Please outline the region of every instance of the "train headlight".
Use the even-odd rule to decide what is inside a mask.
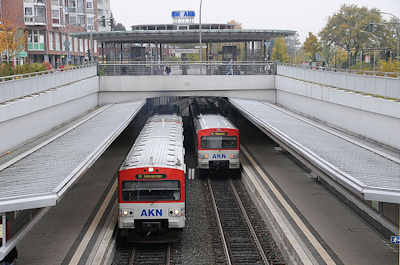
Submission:
[[[200,158],[203,159],[208,159],[209,157],[209,155],[207,154],[200,154]]]
[[[169,208],[169,216],[172,217],[177,217],[184,216],[184,208],[179,209],[175,208],[171,208],[170,210]]]
[[[130,214],[129,210],[120,209],[120,216],[128,216]]]

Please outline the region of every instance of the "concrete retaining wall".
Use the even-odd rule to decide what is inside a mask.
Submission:
[[[389,98],[393,98],[400,99],[400,78],[381,77],[366,75],[352,74],[348,73],[318,70],[313,70],[306,68],[290,66],[279,65],[277,70],[279,75],[291,77],[298,79],[336,87],[370,94],[383,96]]]
[[[400,130],[400,102],[393,101],[369,96],[365,96],[328,87],[301,81],[281,76],[276,76],[277,98],[277,103],[289,109],[305,114],[346,130],[396,148],[400,150],[400,137],[397,135]]]
[[[28,97],[1,105],[0,106],[0,137],[3,141],[0,141],[0,154],[1,154],[19,145],[28,140],[46,132],[57,126],[70,120],[94,108],[98,105],[98,77],[92,77],[72,84],[47,91],[38,95]]]
[[[0,83],[0,103],[3,102],[14,99],[19,98],[36,93],[48,90],[49,89],[65,85],[71,82],[76,81],[95,76],[97,73],[97,68],[93,66],[88,67],[65,71],[45,74],[28,78],[21,79],[8,81]]]

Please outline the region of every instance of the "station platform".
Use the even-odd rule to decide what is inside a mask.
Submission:
[[[400,203],[400,159],[394,156],[350,138],[344,135],[319,125],[277,106],[264,102],[231,98],[230,102],[248,119],[274,139],[316,167],[322,172],[364,200],[395,203]]]
[[[351,208],[325,186],[311,179],[307,170],[301,165],[287,152],[277,147],[276,143],[263,132],[248,122],[244,122],[239,125],[241,140],[241,151],[243,170],[242,182],[251,183],[249,189],[255,201],[260,199],[259,210],[266,215],[266,224],[276,224],[280,229],[274,229],[270,231],[277,231],[282,238],[287,238],[283,244],[292,245],[288,253],[303,253],[304,257],[299,254],[299,261],[293,264],[322,264],[341,265],[345,264],[358,265],[387,265],[398,264],[398,248],[390,243],[390,237],[384,237],[372,227]],[[270,206],[276,204],[276,209]],[[282,217],[276,220],[274,216]],[[263,208],[270,208],[265,212]]]
[[[22,146],[22,151],[13,151],[18,155],[11,155],[1,158],[0,173],[0,214],[4,219],[7,212],[13,212],[34,209],[43,209],[33,219],[4,244],[0,248],[0,261],[13,248],[32,227],[51,207],[56,205],[71,187],[94,163],[129,124],[141,109],[145,101],[102,106],[73,125],[59,130],[60,132],[50,137],[44,141],[29,148]]]

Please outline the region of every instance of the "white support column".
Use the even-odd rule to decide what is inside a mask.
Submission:
[[[7,228],[6,215],[4,212],[2,215],[2,227],[1,225],[2,232],[1,230],[2,234],[2,247],[5,247],[7,239],[6,236],[7,232]]]

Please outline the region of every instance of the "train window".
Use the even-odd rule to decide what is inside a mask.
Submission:
[[[237,148],[237,137],[235,136],[202,136],[201,139],[201,148],[204,149],[226,149]]]
[[[164,180],[162,181],[124,181],[122,184],[122,200],[125,201],[175,201],[180,200],[181,195],[180,188],[180,181]]]

